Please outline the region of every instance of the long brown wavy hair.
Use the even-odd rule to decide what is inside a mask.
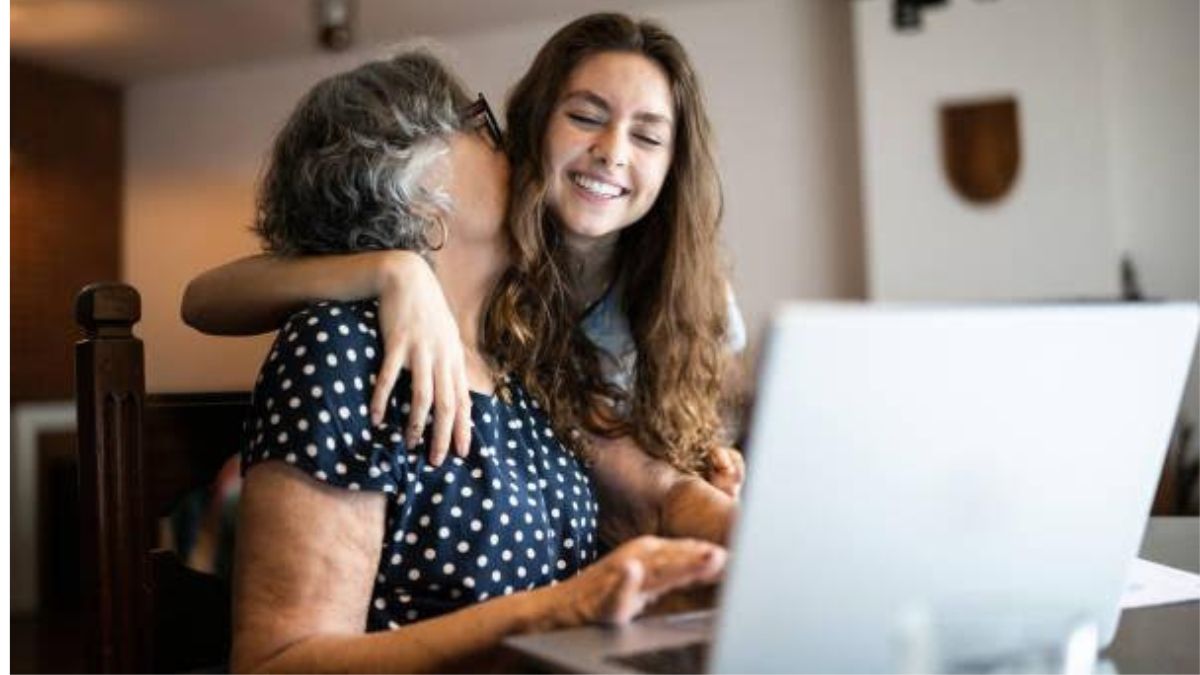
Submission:
[[[563,27],[546,43],[508,97],[506,142],[513,168],[509,213],[514,252],[512,268],[499,283],[485,321],[485,337],[494,356],[533,383],[554,420],[607,436],[631,434],[647,452],[689,472],[703,469],[709,449],[723,441],[722,386],[727,370],[727,288],[717,235],[722,213],[722,194],[715,162],[711,129],[698,81],[683,46],[660,25],[613,13],[587,15]],[[587,57],[604,52],[638,53],[658,64],[668,76],[676,120],[672,161],[657,201],[643,218],[621,231],[615,255],[615,279],[621,279],[620,305],[627,317],[638,354],[632,391],[624,392],[602,380],[597,349],[579,327],[584,309],[573,291],[571,255],[547,200],[547,182],[543,163],[546,129],[570,75]]]

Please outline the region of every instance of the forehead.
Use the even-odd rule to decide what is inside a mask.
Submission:
[[[630,114],[647,114],[673,120],[673,108],[669,78],[664,69],[656,62],[640,54],[623,52],[602,52],[590,56],[581,61],[572,72],[563,91],[562,98],[580,97],[588,100],[597,97],[615,112]]]

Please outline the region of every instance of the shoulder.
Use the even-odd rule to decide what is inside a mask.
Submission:
[[[399,440],[388,430],[375,430],[370,423],[367,403],[380,357],[373,302],[339,303],[328,302],[310,306],[294,314],[284,325],[263,365],[255,387],[248,430],[250,437],[243,467],[268,459],[282,459],[321,481],[344,487],[394,491],[397,482],[390,469]]]
[[[324,302],[309,306],[293,314],[280,330],[260,372],[255,389],[256,400],[270,408],[273,401],[282,402],[293,411],[324,417],[329,414],[364,408],[382,355],[375,316],[376,308],[374,301],[348,303]]]
[[[292,314],[279,332],[280,342],[319,345],[332,342],[365,345],[378,341],[378,301],[373,299],[353,302],[325,301],[308,306]]]
[[[372,300],[351,303],[335,302],[324,302],[309,306],[293,314],[279,331],[264,368],[263,375],[267,375],[272,368],[293,370],[309,379],[320,381],[329,380],[332,376],[351,374],[363,375],[375,372],[381,350],[377,318],[377,303]]]

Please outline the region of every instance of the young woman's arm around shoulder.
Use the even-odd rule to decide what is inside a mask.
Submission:
[[[214,335],[252,335],[276,330],[294,310],[320,300],[351,301],[379,297],[379,322],[385,357],[372,393],[370,407],[373,423],[380,423],[401,368],[413,370],[414,387],[409,426],[426,418],[431,409],[452,411],[454,432],[433,443],[429,451],[439,462],[449,451],[449,438],[464,439],[470,436],[469,395],[465,382],[465,363],[457,326],[437,278],[424,258],[410,251],[392,250],[346,254],[311,256],[287,256],[264,254],[243,258],[208,271],[189,282],[180,307],[183,320],[195,329]],[[460,455],[467,452],[462,439],[456,448]]]
[[[401,278],[416,287],[422,280],[420,267],[429,268],[419,255],[408,251],[375,251],[362,253],[314,256],[286,256],[268,253],[245,257],[209,270],[192,279],[185,289],[181,304],[181,316],[184,322],[202,332],[214,335],[255,335],[276,330],[289,315],[305,305],[321,300],[354,301],[379,295],[386,284]]]

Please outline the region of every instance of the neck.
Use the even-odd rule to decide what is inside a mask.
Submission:
[[[615,271],[616,249],[620,232],[613,232],[599,237],[579,237],[568,235],[565,242],[572,252],[575,264],[573,283],[573,289],[578,299],[586,306],[598,301],[611,285]]]
[[[466,350],[479,350],[479,327],[486,303],[501,274],[507,265],[507,255],[501,242],[476,243],[468,242],[455,242],[452,238],[443,249],[429,253],[435,273],[457,325],[462,344]]]

